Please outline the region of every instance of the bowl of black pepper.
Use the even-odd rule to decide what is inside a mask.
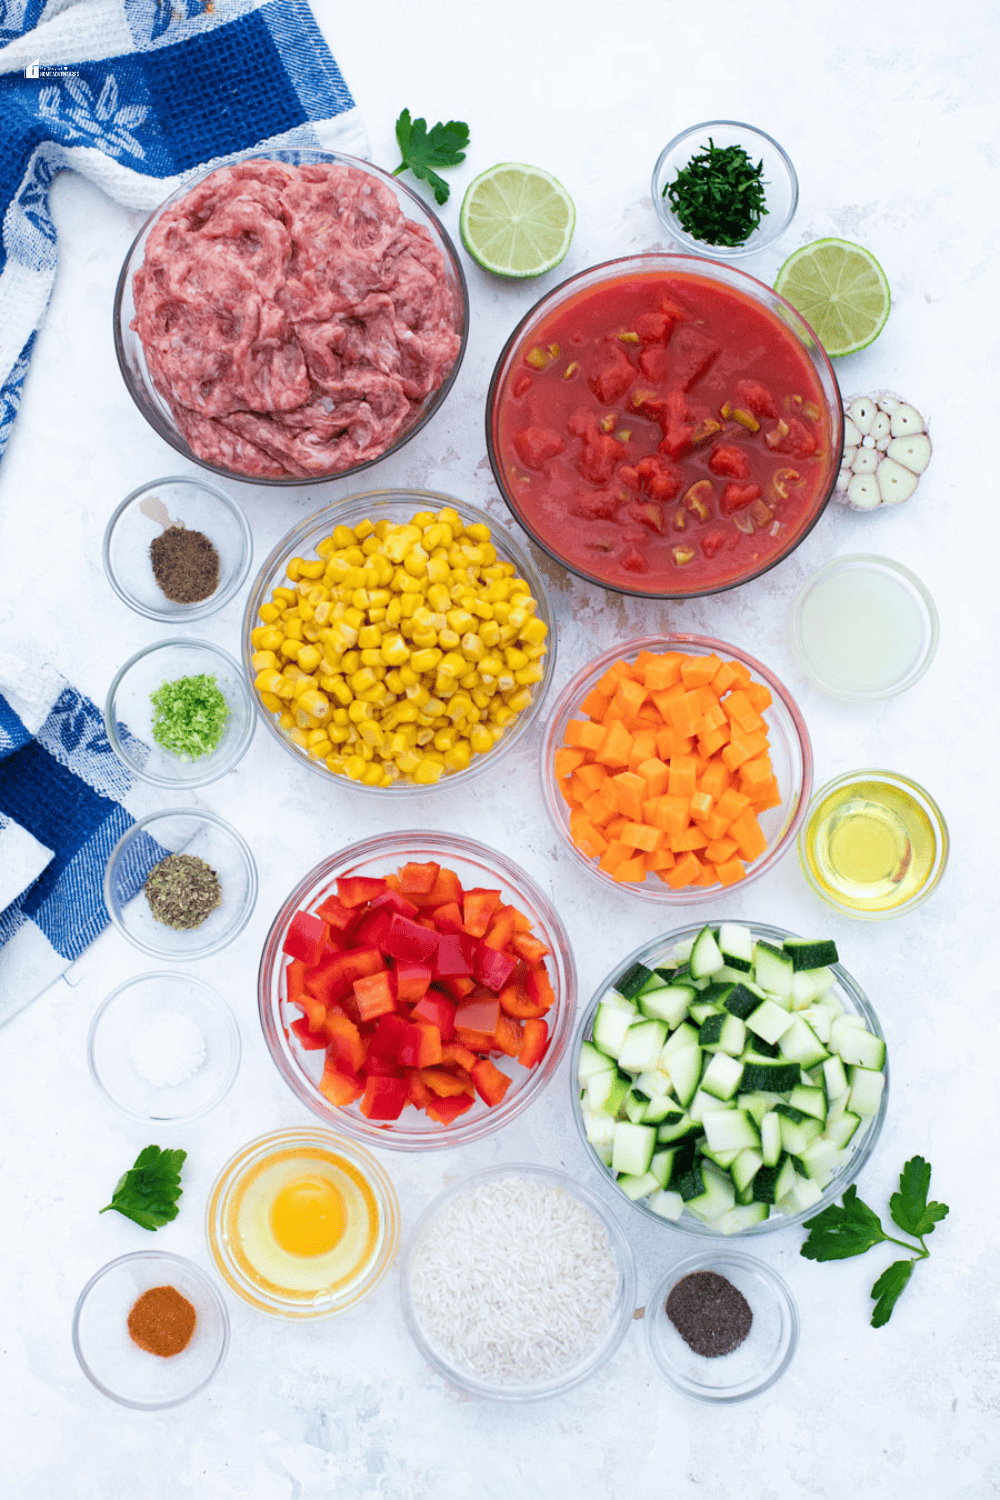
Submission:
[[[247,578],[252,558],[252,532],[243,511],[222,489],[201,479],[173,476],[146,483],[124,498],[109,520],[103,543],[103,561],[107,578],[118,597],[136,612],[148,618],[178,624],[201,619],[221,609],[236,594]]]
[[[171,960],[188,960],[207,956],[226,946],[247,925],[257,897],[258,879],[254,857],[242,834],[208,810],[183,808],[155,811],[131,826],[112,850],[105,869],[102,894],[112,922],[132,944],[147,954]]]
[[[694,1400],[712,1403],[739,1402],[761,1394],[777,1381],[789,1365],[797,1345],[799,1321],[796,1304],[783,1278],[767,1264],[734,1250],[722,1248],[700,1252],[671,1267],[654,1288],[644,1310],[643,1321],[647,1351],[664,1378],[679,1392]]]

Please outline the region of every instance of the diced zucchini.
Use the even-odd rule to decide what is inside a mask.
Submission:
[[[664,1120],[657,1128],[657,1139],[659,1143],[666,1144],[683,1139],[685,1137],[699,1134],[701,1128],[699,1123],[692,1120],[687,1110],[666,1116]]]
[[[765,1114],[772,1109],[776,1103],[781,1101],[782,1095],[770,1091],[756,1090],[737,1094],[736,1103],[737,1108],[744,1109],[748,1111],[759,1125]]]
[[[669,1147],[661,1147],[654,1152],[651,1159],[650,1170],[660,1188],[666,1188],[670,1181],[673,1169],[673,1165],[677,1154],[676,1149]]]
[[[743,1149],[737,1156],[730,1167],[730,1174],[737,1190],[738,1196],[747,1192],[756,1173],[764,1163],[760,1151],[751,1146]]]
[[[828,1124],[825,1134],[826,1138],[841,1151],[848,1145],[861,1123],[860,1116],[851,1111],[845,1109],[838,1119]]]
[[[762,1166],[753,1179],[754,1201],[769,1204],[774,1204],[794,1187],[796,1178],[795,1167],[788,1156],[777,1166]]]
[[[696,936],[690,955],[690,969],[692,976],[696,979],[708,978],[724,966],[725,960],[720,950],[712,928],[706,925]]]
[[[793,1016],[791,1025],[781,1034],[779,1044],[782,1055],[789,1060],[796,1062],[804,1069],[815,1067],[824,1061],[829,1054],[809,1025],[800,1014]]]
[[[800,1156],[822,1132],[822,1125],[819,1121],[788,1105],[780,1104],[774,1108],[779,1121],[782,1149],[792,1155]]]
[[[615,1069],[608,1072],[593,1075],[588,1079],[585,1090],[585,1099],[587,1107],[591,1112],[597,1113],[602,1112],[615,1118],[623,1107],[630,1088],[629,1078]]]
[[[706,1113],[716,1111],[720,1109],[735,1109],[735,1103],[731,1100],[724,1100],[699,1087],[689,1104],[688,1110],[692,1119],[702,1123]]]
[[[767,1219],[769,1215],[769,1205],[765,1202],[750,1202],[744,1205],[737,1204],[718,1218],[714,1226],[717,1232],[726,1235],[742,1233]]]
[[[838,962],[838,952],[834,940],[816,940],[800,939],[788,937],[784,940],[783,951],[791,957],[794,971],[812,970],[827,966]]]
[[[662,1190],[652,1193],[647,1203],[650,1209],[662,1217],[675,1222],[680,1219],[684,1206],[684,1201],[680,1193],[673,1190]]]
[[[648,1171],[656,1143],[656,1129],[651,1126],[620,1120],[615,1124],[612,1158],[612,1169],[616,1174],[623,1173],[633,1176],[641,1175]]]
[[[794,1018],[772,999],[768,998],[759,1004],[753,1012],[746,1018],[745,1023],[748,1029],[770,1043],[777,1043],[792,1024]]]
[[[705,1018],[699,1030],[699,1046],[708,1051],[720,1051],[737,1058],[743,1050],[746,1040],[746,1029],[742,1021],[733,1014],[716,1012]]]
[[[798,1064],[745,1053],[743,1059],[744,1066],[743,1087],[749,1091],[766,1091],[782,1094],[787,1093],[800,1082],[801,1069]]]
[[[641,963],[636,962],[616,981],[614,987],[617,992],[624,997],[631,1000],[641,992],[651,980],[655,979],[655,972]]]
[[[766,997],[764,992],[749,981],[741,981],[732,985],[723,1002],[724,1008],[735,1016],[744,1021],[760,1004]]]
[[[788,1104],[792,1107],[825,1123],[827,1111],[827,1098],[823,1089],[799,1084],[789,1094]]]
[[[753,939],[751,931],[748,927],[732,922],[722,922],[719,929],[718,945],[727,965],[734,969],[747,973],[751,971],[753,964]]]
[[[675,1052],[684,1048],[698,1045],[698,1029],[685,1020],[673,1030],[665,1043],[661,1053],[661,1066]]]
[[[702,1073],[702,1052],[699,1046],[691,1046],[670,1054],[668,1061],[668,1069],[674,1094],[679,1102],[685,1106],[689,1105],[697,1089]]]
[[[761,1145],[760,1147],[763,1161],[766,1166],[773,1167],[777,1165],[781,1158],[782,1150],[780,1117],[772,1110],[763,1116],[759,1123]]]
[[[619,1067],[623,1070],[634,1074],[653,1069],[656,1065],[667,1036],[667,1024],[661,1020],[644,1019],[634,1021],[629,1025],[622,1038],[617,1057]]]
[[[698,992],[692,985],[661,985],[656,988],[642,993],[637,1000],[641,1012],[648,1017],[665,1021],[670,1028],[676,1027],[685,1017],[689,1006]]]
[[[856,1066],[849,1069],[850,1085],[847,1108],[864,1119],[878,1114],[884,1084],[884,1076],[882,1072]]]
[[[626,1173],[620,1173],[617,1178],[617,1184],[627,1196],[634,1201],[660,1189],[660,1184],[655,1176],[650,1170],[642,1174],[634,1176]]]
[[[748,1113],[740,1110],[717,1110],[706,1112],[703,1118],[704,1131],[709,1145],[713,1152],[742,1151],[748,1148],[757,1148],[760,1144],[760,1134],[756,1123]]]
[[[592,1039],[596,1047],[607,1056],[617,1060],[627,1030],[638,1013],[635,1007],[626,1008],[604,1000],[597,1006],[592,1031]]]
[[[834,1021],[831,1030],[830,1046],[837,1053],[845,1064],[856,1064],[866,1069],[878,1071],[884,1067],[886,1050],[884,1042],[870,1033],[865,1027],[847,1024],[847,1017],[843,1016]]]
[[[792,993],[793,960],[783,950],[760,938],[755,944],[753,976],[757,984],[773,996],[790,997]]]
[[[646,1115],[650,1102],[647,1096],[630,1088],[625,1100],[624,1110],[626,1118],[635,1123],[642,1123],[646,1121]]]
[[[800,1161],[806,1176],[824,1188],[839,1168],[842,1158],[840,1148],[831,1141],[821,1137],[816,1140],[801,1154]]]
[[[686,1206],[690,1211],[709,1223],[735,1206],[735,1189],[729,1175],[710,1162],[706,1162],[702,1169],[704,1187],[701,1194],[686,1198]]]
[[[609,1071],[614,1071],[614,1061],[604,1054],[590,1040],[584,1040],[581,1045],[577,1074],[578,1081],[582,1086],[593,1074]]]
[[[584,1111],[582,1116],[587,1139],[604,1166],[610,1168],[611,1163],[615,1121],[611,1116],[600,1114],[590,1114]]]
[[[720,1100],[731,1100],[738,1091],[743,1077],[743,1062],[725,1052],[712,1053],[702,1076],[700,1084],[701,1089]]]
[[[832,1055],[824,1060],[821,1069],[822,1081],[828,1104],[844,1095],[848,1089],[848,1078],[842,1059],[836,1055]]]

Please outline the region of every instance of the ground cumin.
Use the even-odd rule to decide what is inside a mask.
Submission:
[[[128,1327],[131,1338],[142,1349],[157,1356],[169,1358],[183,1351],[189,1343],[195,1329],[197,1316],[194,1306],[170,1284],[147,1289],[136,1301],[128,1314]]]

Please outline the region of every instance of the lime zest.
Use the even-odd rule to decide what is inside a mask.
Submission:
[[[839,357],[867,348],[881,332],[888,318],[891,302],[889,285],[884,272],[875,257],[862,246],[837,238],[825,238],[810,243],[793,252],[780,268],[774,284],[775,291],[790,302],[811,327],[830,357]]]
[[[561,183],[543,169],[521,163],[502,162],[479,175],[467,189],[460,212],[460,232],[464,246],[479,265],[496,274],[514,278],[525,278],[539,275],[559,264],[567,253],[575,226],[575,205]]]

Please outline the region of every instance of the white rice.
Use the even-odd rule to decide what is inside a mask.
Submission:
[[[481,1378],[504,1383],[537,1383],[578,1365],[602,1342],[608,1331],[618,1292],[618,1269],[607,1230],[591,1209],[560,1187],[529,1175],[487,1180],[447,1203],[424,1233],[411,1258],[410,1289],[414,1311],[426,1337],[450,1363]]]

